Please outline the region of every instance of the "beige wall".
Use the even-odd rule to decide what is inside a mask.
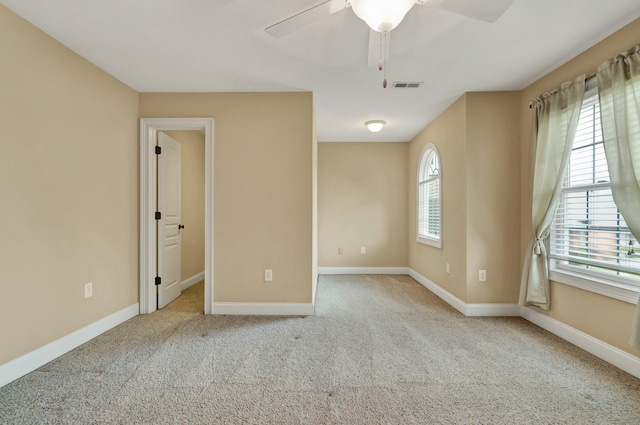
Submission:
[[[518,106],[520,97],[519,92],[494,92],[490,93],[470,93],[466,94],[467,104],[466,166],[467,172],[466,206],[467,262],[467,303],[514,303],[518,301],[520,274],[519,239],[520,223],[520,209],[519,194],[520,184],[519,143],[520,119]],[[479,282],[477,272],[481,269],[486,270],[487,282]]]
[[[214,117],[214,302],[311,302],[312,290],[312,164],[313,160],[312,123],[312,93],[140,93],[140,117]],[[273,282],[263,282],[264,269],[273,269]]]
[[[407,165],[408,143],[320,143],[318,169],[319,261],[320,266],[378,267],[407,265],[407,190]],[[360,254],[360,246],[366,246],[366,254]],[[338,255],[338,247],[343,249],[343,255]]]
[[[4,227],[0,245],[0,345],[0,365],[138,302],[138,140],[137,128],[138,94],[0,5],[0,195],[0,213]],[[93,297],[84,299],[84,285],[93,281]]]
[[[519,177],[519,116],[518,109],[519,93],[512,92],[466,93],[410,142],[409,168],[409,266],[421,274],[467,303],[517,303],[519,275],[519,234],[520,228]],[[434,144],[440,153],[442,173],[442,250],[416,242],[416,182],[419,161],[424,147],[428,142]],[[479,269],[486,270],[487,282],[478,282]],[[446,274],[446,263],[450,263],[450,274]]]
[[[466,159],[466,111],[467,100],[466,95],[459,99],[413,139],[409,144],[408,167],[408,258],[409,267],[429,279],[457,297],[466,302],[467,256],[466,227],[466,212],[467,208],[466,191],[467,174]],[[424,147],[428,143],[434,144],[440,153],[442,176],[442,249],[422,244],[416,241],[416,184],[419,160]],[[445,263],[450,262],[450,274],[446,273]]]
[[[520,100],[521,128],[521,227],[520,264],[522,264],[525,250],[531,234],[530,179],[530,148],[532,121],[533,116],[528,106],[530,100],[547,91],[557,87],[563,82],[571,80],[583,73],[594,74],[597,67],[603,62],[621,52],[627,50],[639,42],[640,26],[640,18],[633,22],[565,64],[537,81],[522,91]],[[541,310],[537,310],[586,333],[634,355],[640,357],[640,351],[629,346],[628,341],[630,334],[634,305],[551,281],[551,310],[547,313]]]
[[[197,131],[188,130],[182,131],[164,131],[167,135],[180,143],[181,147],[181,223],[186,227],[180,231],[182,244],[181,259],[181,279],[185,280],[204,271],[204,223],[205,167],[205,148],[204,135]]]

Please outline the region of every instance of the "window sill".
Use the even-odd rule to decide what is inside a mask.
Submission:
[[[438,248],[442,248],[442,243],[441,239],[428,238],[420,236],[417,237],[417,242],[423,244],[431,246]]]
[[[616,299],[636,305],[640,294],[640,288],[636,288],[619,283],[591,276],[587,276],[561,269],[552,269],[549,276],[550,280]]]

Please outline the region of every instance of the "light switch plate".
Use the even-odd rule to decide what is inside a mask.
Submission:
[[[87,282],[89,283],[85,283],[84,288],[84,297],[87,298],[92,297],[92,282]]]

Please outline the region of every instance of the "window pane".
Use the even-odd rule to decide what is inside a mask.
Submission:
[[[417,201],[418,207],[417,233],[419,237],[434,239],[439,239],[441,232],[441,221],[440,178],[441,180],[439,159],[435,149],[427,149],[421,158],[418,180],[418,197]]]
[[[419,226],[418,233],[421,235],[426,235],[427,231],[427,215],[426,213],[428,209],[428,188],[426,183],[421,183],[419,190],[419,209],[418,207],[419,214]]]
[[[571,156],[568,173],[568,186],[588,185],[596,183],[609,182],[609,178],[603,142],[589,145],[573,149]]]
[[[640,284],[640,252],[637,241],[632,236],[612,197],[601,130],[597,92],[584,100],[561,199],[550,236],[551,256],[558,260],[558,264],[587,272],[626,278],[633,284]]]
[[[440,179],[435,179],[428,183],[427,194],[427,203],[428,219],[427,234],[432,237],[439,237],[440,233]]]
[[[429,162],[427,179],[428,178],[435,177],[439,175],[440,171],[439,170],[439,165],[437,156],[434,151],[432,153]]]
[[[600,120],[600,110],[597,95],[584,100],[574,141],[573,148],[577,148],[602,141],[602,134]]]
[[[552,255],[564,258],[566,264],[588,270],[592,270],[627,277],[633,277],[635,272],[640,274],[640,253],[637,249],[638,243],[633,237],[613,200],[609,186],[600,189],[578,192],[566,192],[557,213],[551,240]]]

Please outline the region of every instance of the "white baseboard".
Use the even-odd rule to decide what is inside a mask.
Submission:
[[[419,273],[410,268],[408,274],[413,278],[462,314],[469,317],[520,317],[520,306],[516,304],[502,304],[498,303],[472,304],[466,303]]]
[[[223,315],[262,315],[285,316],[307,316],[314,315],[314,305],[311,303],[265,303],[257,302],[253,303],[237,302],[214,302],[212,314]]]
[[[197,283],[204,280],[205,274],[203,270],[202,272],[201,272],[186,279],[181,281],[181,290],[183,291]]]
[[[92,339],[139,314],[139,304],[136,303],[99,320],[48,344],[18,358],[0,366],[0,387],[5,385],[33,371],[60,356],[68,352]]]
[[[613,346],[546,315],[527,307],[521,307],[521,317],[573,344],[636,377],[640,379],[640,358],[634,356]]]
[[[413,270],[409,268],[409,275],[428,289],[464,315],[473,317],[486,316],[509,316],[520,317],[552,333],[597,357],[619,368],[636,377],[640,378],[640,359],[628,353],[557,320],[538,312],[533,309],[515,304],[468,304]]]
[[[467,304],[420,274],[409,268],[375,268],[377,273],[365,273],[372,274],[407,274],[461,313],[467,316],[519,316],[573,344],[640,379],[640,359],[628,353],[546,315],[539,313],[533,309],[512,304]],[[18,358],[0,366],[0,387],[5,385],[21,377],[116,326],[139,314],[139,304],[136,303]],[[242,315],[278,315],[305,316],[314,314],[314,303],[230,303],[218,302],[213,304],[213,314]],[[365,268],[318,268],[319,274],[363,274]],[[386,273],[380,269],[391,270]]]
[[[476,304],[472,304],[466,303],[466,316],[471,317],[520,317],[520,306],[517,304],[500,304],[496,303]]]
[[[365,274],[380,275],[382,274],[395,275],[408,275],[410,269],[407,267],[318,267],[318,274],[329,275]]]
[[[409,276],[410,276],[444,301],[458,311],[464,315],[466,315],[466,303],[428,279],[414,270],[409,268],[408,271]]]

